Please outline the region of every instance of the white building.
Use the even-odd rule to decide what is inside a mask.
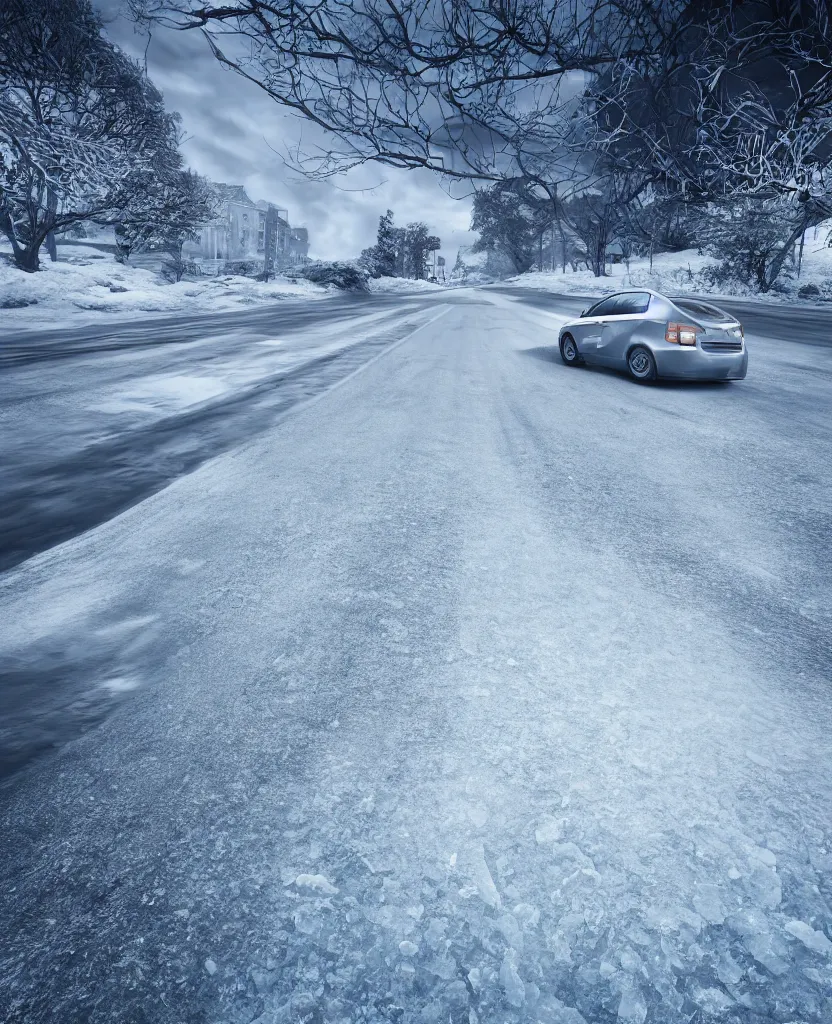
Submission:
[[[225,262],[256,262],[265,260],[266,219],[270,209],[276,212],[275,269],[280,269],[308,261],[308,231],[304,228],[291,228],[288,218],[288,211],[263,201],[255,202],[250,199],[243,186],[216,182],[214,187],[220,198],[220,209],[216,218],[199,229],[199,239],[184,243],[183,256],[206,269],[213,267],[220,269]]]

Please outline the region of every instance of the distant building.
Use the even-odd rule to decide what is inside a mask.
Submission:
[[[289,252],[293,255],[299,257],[304,261],[308,258],[309,243],[308,230],[304,227],[290,229],[289,246]]]
[[[277,270],[308,262],[308,231],[304,228],[292,228],[288,219],[288,211],[265,201],[253,202],[242,186],[216,182],[213,186],[221,201],[218,215],[210,222],[200,227],[198,240],[186,242],[182,252],[185,258],[207,269],[228,262],[265,260],[267,214],[272,210],[276,215],[275,250],[274,266]]]

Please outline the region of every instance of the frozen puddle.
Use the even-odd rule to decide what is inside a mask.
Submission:
[[[232,388],[228,382],[217,377],[190,375],[163,375],[143,378],[120,394],[90,407],[96,411],[116,414],[147,411],[175,412],[216,398],[228,392]]]

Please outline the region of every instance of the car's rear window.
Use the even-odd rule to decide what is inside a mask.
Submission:
[[[727,321],[731,321],[736,319],[729,314],[715,306],[702,302],[679,298],[673,298],[672,301],[678,308],[692,316],[710,320]]]

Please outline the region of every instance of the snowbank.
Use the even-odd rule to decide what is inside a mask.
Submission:
[[[728,292],[725,287],[712,286],[701,273],[708,265],[716,265],[719,261],[700,254],[694,249],[654,255],[652,273],[648,258],[632,258],[629,265],[618,264],[608,267],[608,277],[596,278],[589,270],[526,273],[501,282],[501,286],[510,285],[533,288],[561,294],[600,295],[632,286],[642,286],[666,293],[706,293],[728,297],[746,296],[776,303],[800,301],[814,302],[832,300],[832,250],[824,244],[825,233],[813,239],[810,231],[806,239],[800,279],[784,276],[777,283],[777,290],[763,295],[750,287],[737,286]],[[817,294],[798,296],[798,291],[814,285]]]
[[[435,291],[440,290],[445,286],[426,281],[391,277],[383,277],[379,278],[370,278],[369,283],[370,292],[383,294],[392,293],[402,293],[424,291]]]
[[[0,249],[0,330],[39,329],[150,317],[155,314],[195,313],[231,311],[243,307],[289,299],[319,299],[336,294],[337,290],[317,285],[303,279],[291,280],[279,277],[267,283],[236,276],[213,277],[168,284],[151,271],[117,263],[113,256],[78,246],[60,246],[58,263],[42,260],[42,271],[30,275],[17,269]]]

